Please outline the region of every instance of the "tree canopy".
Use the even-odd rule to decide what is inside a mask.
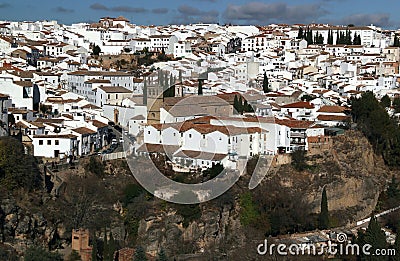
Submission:
[[[39,189],[41,185],[41,178],[36,159],[33,156],[25,154],[24,146],[19,141],[11,137],[0,137],[0,187],[3,191],[16,189],[17,188],[23,188],[29,190]]]
[[[400,130],[398,125],[394,119],[390,118],[385,108],[377,100],[372,92],[366,92],[360,98],[351,100],[353,121],[357,123],[357,127],[363,132],[373,146],[374,149],[377,154],[381,154],[386,164],[393,167],[400,167]],[[393,104],[395,104],[394,100]]]

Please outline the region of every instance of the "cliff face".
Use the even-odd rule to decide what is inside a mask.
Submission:
[[[348,132],[343,136],[335,137],[331,151],[325,151],[318,155],[307,156],[308,170],[301,172],[296,171],[289,165],[282,165],[278,171],[271,171],[263,181],[261,187],[280,187],[288,191],[292,191],[295,196],[303,200],[308,207],[307,211],[311,214],[318,214],[320,210],[320,203],[323,186],[326,186],[329,210],[333,218],[333,225],[343,225],[350,224],[371,214],[376,205],[379,194],[383,189],[389,177],[396,173],[389,170],[384,164],[381,158],[375,155],[372,148],[366,139],[359,132]],[[259,242],[259,235],[249,235],[247,228],[240,226],[240,209],[237,197],[232,206],[211,209],[206,206],[202,206],[202,215],[200,219],[194,221],[186,228],[181,225],[181,217],[168,212],[149,220],[142,220],[140,227],[139,241],[146,245],[148,251],[155,253],[160,246],[169,249],[173,254],[186,253],[206,253],[215,250],[221,255],[226,254],[232,258],[232,253],[236,253],[235,248],[243,248],[251,242]],[[246,186],[249,178],[245,176],[241,184],[233,189],[233,193],[238,196],[248,190]],[[251,193],[260,194],[265,197],[275,197],[270,191],[262,188],[257,188]],[[191,244],[193,249],[177,249],[177,246],[183,246]]]
[[[198,258],[202,257],[204,258],[212,256],[221,256],[227,253],[225,252],[233,247],[242,245],[246,238],[241,232],[241,227],[238,215],[238,209],[232,209],[227,206],[222,206],[224,207],[211,209],[206,207],[202,207],[201,218],[192,222],[186,227],[182,226],[183,218],[172,209],[141,221],[139,228],[138,242],[145,246],[147,251],[155,255],[162,246],[172,256],[192,255]]]
[[[286,200],[286,193],[290,192],[292,198],[302,200],[307,207],[301,210],[310,214],[319,213],[322,189],[326,185],[329,211],[336,219],[335,225],[345,225],[368,216],[375,207],[379,195],[391,175],[397,175],[386,167],[380,157],[374,155],[373,150],[366,139],[357,132],[347,132],[345,136],[335,137],[332,149],[317,155],[307,156],[308,169],[301,172],[296,171],[289,165],[283,165],[278,169],[269,172],[259,186],[251,192],[256,201],[265,201],[268,209],[268,202],[273,202],[279,204]],[[256,253],[256,247],[264,238],[264,229],[252,229],[242,226],[240,220],[241,211],[240,204],[240,195],[249,191],[247,187],[250,179],[250,174],[241,178],[237,184],[227,193],[218,199],[199,205],[200,213],[195,219],[185,222],[185,217],[178,213],[176,206],[167,203],[163,208],[156,204],[154,210],[139,222],[138,235],[135,242],[141,245],[150,253],[155,255],[161,247],[165,249],[169,256],[177,257],[177,260],[210,260],[212,256],[217,259],[241,260],[252,259],[251,255]],[[50,245],[57,246],[56,242],[66,234],[63,225],[46,219],[43,210],[31,208],[27,205],[22,205],[20,201],[12,197],[2,199],[0,206],[0,220],[3,225],[0,238],[21,250],[28,245],[38,242]],[[114,172],[116,168],[107,166],[106,170]],[[120,190],[119,186],[115,185],[113,189]],[[66,237],[62,242],[66,245]]]

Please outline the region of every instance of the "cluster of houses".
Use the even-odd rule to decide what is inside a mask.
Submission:
[[[240,26],[209,24],[154,26],[138,26],[123,17],[103,17],[96,23],[60,24],[56,21],[17,22],[11,21],[0,21],[0,135],[19,135],[29,152],[38,157],[61,158],[87,155],[101,150],[110,143],[108,130],[110,124],[120,125],[126,133],[136,137],[132,150],[135,155],[165,154],[173,164],[196,168],[207,168],[218,162],[234,169],[238,159],[262,155],[275,155],[301,149],[308,150],[327,144],[330,135],[341,132],[337,127],[349,126],[350,97],[359,97],[364,91],[372,91],[379,98],[387,95],[391,98],[398,97],[400,48],[394,46],[397,30],[384,30],[373,25],[360,27],[334,26],[323,24],[301,25],[274,24],[267,26]],[[109,67],[108,60],[129,55],[140,57],[143,53],[162,54],[170,58],[131,70]],[[306,28],[324,41],[318,44],[307,43],[298,33]],[[345,32],[358,39],[357,44],[336,44],[339,35]],[[239,111],[238,100],[248,106],[245,111]],[[100,48],[99,56],[92,53],[95,46]]]

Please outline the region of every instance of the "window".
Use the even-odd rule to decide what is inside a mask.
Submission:
[[[43,140],[39,140],[39,145],[43,145]]]
[[[51,145],[51,140],[47,140],[47,145]]]
[[[59,140],[55,140],[55,145],[59,145]]]
[[[192,136],[192,134],[189,134],[189,138],[193,137]]]

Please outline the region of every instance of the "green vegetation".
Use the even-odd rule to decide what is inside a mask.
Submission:
[[[161,248],[159,254],[158,252],[158,257],[157,261],[168,261],[167,255],[166,254],[163,248]]]
[[[199,219],[201,216],[201,212],[200,205],[198,204],[185,205],[183,204],[177,204],[173,207],[177,210],[177,214],[182,216],[183,218],[183,226],[186,227],[193,221]]]
[[[16,139],[9,137],[0,137],[0,191],[10,191],[19,188],[23,188],[29,191],[41,188],[41,177],[36,160],[33,156],[25,154],[23,145]]]
[[[371,214],[371,219],[368,226],[367,231],[363,232],[359,229],[357,240],[358,245],[363,246],[366,244],[370,244],[372,246],[369,250],[370,253],[376,253],[375,251],[378,249],[383,249],[387,248],[386,237],[379,224],[375,216]],[[378,261],[385,260],[380,256],[364,256],[362,252],[361,255],[361,260],[374,260]]]
[[[222,164],[218,163],[216,164],[215,164],[210,168],[207,169],[203,171],[203,176],[209,177],[209,179],[213,179],[214,178],[224,171],[224,168]]]
[[[236,113],[243,114],[243,112],[254,112],[254,110],[252,106],[246,101],[248,100],[244,100],[244,103],[241,95],[238,99],[236,95],[235,94],[234,102],[234,106],[233,104]]]
[[[324,186],[322,193],[321,203],[321,207],[319,217],[319,229],[325,229],[329,228],[329,220],[328,205],[327,198],[326,189]]]
[[[95,156],[91,156],[89,159],[89,163],[85,166],[85,170],[89,172],[90,172],[98,177],[104,177],[105,166],[104,166],[103,162],[99,157]]]
[[[203,86],[202,88],[203,84],[203,80],[202,79],[198,79],[198,95],[203,95]]]
[[[53,253],[48,251],[41,247],[35,246],[34,246],[27,249],[24,255],[24,261],[63,261],[63,259],[61,255],[57,253]]]
[[[132,260],[137,261],[147,261],[147,258],[144,250],[142,246],[137,246],[135,250],[134,259]]]
[[[76,250],[73,250],[69,256],[68,255],[67,261],[81,261],[81,258],[79,254]]]
[[[390,107],[391,105],[391,100],[389,96],[387,95],[386,95],[382,97],[380,102],[383,107],[386,108]]]
[[[101,53],[101,49],[98,45],[94,45],[92,49],[92,54],[96,56],[97,56]]]
[[[128,184],[125,188],[123,194],[124,195],[123,198],[122,202],[124,205],[125,206],[129,205],[129,204],[134,202],[133,200],[141,195],[144,191],[142,187],[138,184],[134,183],[136,184]]]
[[[263,78],[262,89],[263,87],[263,92],[266,93],[270,92],[269,86],[269,82],[268,78],[266,74],[266,72],[264,72]]]
[[[398,36],[396,35],[395,34],[394,39],[393,47],[400,47],[400,40]]]
[[[400,167],[400,130],[398,125],[395,120],[391,119],[385,109],[377,100],[372,92],[365,92],[360,99],[351,99],[352,107],[352,113],[353,121],[357,123],[357,127],[363,132],[373,146],[375,152],[382,155],[385,162],[388,166],[395,167]],[[396,98],[393,103],[395,107]]]
[[[291,164],[297,171],[301,171],[305,170],[308,166],[306,162],[306,156],[305,158],[306,153],[305,151],[300,149],[301,150],[295,150],[291,155],[292,159],[292,163]]]
[[[253,199],[250,192],[246,192],[240,196],[240,205],[241,209],[240,216],[240,220],[242,225],[247,226],[254,224],[255,224],[260,217],[260,214],[257,209],[257,206],[253,200]]]

